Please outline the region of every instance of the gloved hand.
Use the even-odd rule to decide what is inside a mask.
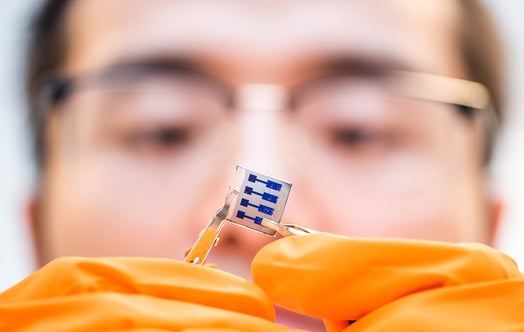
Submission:
[[[323,319],[329,331],[475,331],[524,331],[524,279],[512,259],[495,250],[481,244],[449,244],[423,241],[384,239],[355,239],[323,233],[285,238],[270,243],[259,252],[252,263],[252,272],[254,280],[276,304],[294,311]],[[349,327],[348,321],[356,321]]]
[[[282,331],[287,329],[274,323],[274,309],[267,297],[256,285],[241,278],[209,267],[162,259],[128,258],[61,258],[50,263],[0,295],[0,331],[112,331],[116,330],[165,331],[216,331]]]

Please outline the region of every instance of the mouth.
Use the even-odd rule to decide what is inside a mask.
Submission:
[[[211,253],[209,261],[217,264],[221,270],[243,277],[247,280],[251,280],[251,274],[249,268],[252,256],[239,254],[238,250],[223,250],[221,251],[216,251]],[[320,319],[299,314],[288,310],[281,307],[275,306],[276,318],[276,322],[287,327],[297,329],[316,332],[325,331],[323,323]]]
[[[275,306],[276,315],[276,319],[277,323],[281,324],[287,327],[297,329],[304,329],[310,331],[324,331],[324,325],[320,319],[302,315],[285,309],[280,307]]]

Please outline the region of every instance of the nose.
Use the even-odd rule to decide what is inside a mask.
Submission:
[[[237,142],[241,148],[238,162],[245,167],[263,173],[276,177],[284,175],[281,162],[279,158],[281,144],[283,136],[284,116],[283,110],[287,104],[287,95],[285,89],[279,86],[268,84],[247,84],[238,88],[235,98],[235,104],[238,110],[237,124],[239,131],[239,141]]]
[[[286,174],[282,158],[282,143],[285,137],[284,110],[287,103],[285,90],[281,87],[267,84],[250,84],[239,87],[235,98],[235,103],[237,110],[235,121],[236,130],[238,134],[236,142],[238,152],[236,163],[252,170],[274,177],[286,179]],[[251,257],[265,244],[273,239],[260,233],[231,225],[226,225],[221,233],[219,245],[213,250],[217,252],[235,250]],[[232,178],[229,183],[234,183]]]

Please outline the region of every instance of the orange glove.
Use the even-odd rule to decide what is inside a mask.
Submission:
[[[187,331],[216,331],[281,331],[287,329],[274,323],[274,310],[266,295],[255,285],[241,278],[209,267],[162,259],[116,258],[61,258],[52,262],[0,295],[0,331],[98,331],[119,330],[162,331],[166,330]]]
[[[269,244],[258,253],[253,262],[252,269],[254,281],[264,289],[275,303],[290,310],[323,319],[329,331],[468,331],[524,331],[524,279],[514,262],[506,256],[495,250],[481,244],[453,244],[408,240],[380,239],[356,239],[320,233],[311,235],[284,238]]]

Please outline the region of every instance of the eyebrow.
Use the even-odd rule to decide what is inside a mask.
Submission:
[[[131,71],[136,71],[136,73],[145,73],[174,74],[180,74],[195,78],[212,84],[226,91],[231,91],[232,87],[225,81],[213,75],[206,70],[204,66],[193,58],[188,56],[178,56],[170,54],[154,54],[145,56],[125,57],[114,61],[99,72],[101,74],[99,78],[107,77],[119,72]]]
[[[108,82],[122,75],[127,79],[132,79],[133,75],[156,74],[155,73],[166,75],[184,75],[201,81],[209,84],[217,88],[224,97],[227,104],[231,104],[233,93],[233,89],[229,84],[204,70],[204,66],[199,65],[198,63],[186,57],[179,57],[171,56],[157,55],[155,56],[150,56],[131,58],[124,58],[114,61],[95,72],[81,74],[76,76],[58,75],[53,79],[48,82],[50,98],[54,104],[66,98],[74,90],[82,89],[89,86],[95,82]]]
[[[291,106],[295,105],[301,98],[302,94],[311,87],[327,79],[333,79],[348,76],[361,75],[381,77],[396,71],[413,71],[415,67],[406,63],[406,62],[390,56],[374,55],[368,53],[358,54],[353,53],[351,54],[328,54],[317,58],[312,61],[310,67],[313,73],[310,77],[296,84],[290,88],[290,102]]]
[[[352,74],[383,74],[395,71],[416,71],[415,67],[405,62],[393,57],[380,56],[367,54],[353,54],[351,55],[338,55],[325,57],[326,59],[318,61],[321,65],[317,66],[318,76],[334,76]]]

